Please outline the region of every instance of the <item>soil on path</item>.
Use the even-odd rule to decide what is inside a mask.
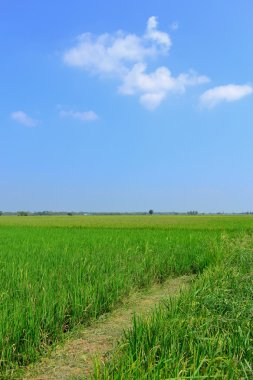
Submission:
[[[59,346],[51,353],[49,357],[43,358],[41,362],[29,370],[26,376],[22,377],[23,380],[55,380],[80,379],[92,375],[94,359],[96,358],[100,360],[105,361],[109,354],[116,346],[124,331],[132,327],[133,315],[140,316],[145,316],[153,309],[164,299],[179,295],[180,291],[188,285],[193,277],[183,276],[174,279],[170,279],[161,285],[155,285],[147,290],[132,294],[124,303],[121,307],[105,315],[101,316],[98,320],[88,327],[82,329],[74,334],[70,334],[70,339],[65,342],[63,346]]]

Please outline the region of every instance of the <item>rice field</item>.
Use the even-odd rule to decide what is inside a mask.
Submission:
[[[105,367],[98,365],[94,377],[99,378],[151,378],[174,378],[179,377],[205,378],[216,375],[222,378],[232,378],[232,373],[250,378],[252,367],[252,270],[251,232],[253,225],[253,216],[150,216],[141,216],[15,217],[0,217],[0,378],[12,378],[18,369],[28,365],[47,353],[49,347],[64,339],[64,334],[79,325],[86,325],[104,313],[114,309],[126,297],[132,292],[183,274],[197,274],[197,279],[192,288],[178,299],[162,307],[148,320],[135,320],[131,331],[127,333],[119,348]]]

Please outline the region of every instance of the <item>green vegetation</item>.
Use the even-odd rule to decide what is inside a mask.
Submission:
[[[98,365],[95,379],[174,379],[178,378],[189,379],[253,379],[253,319],[252,310],[253,288],[253,254],[251,249],[235,249],[231,252],[227,251],[224,261],[206,270],[199,278],[188,292],[182,293],[179,299],[170,301],[165,305],[156,310],[152,316],[145,320],[141,319],[134,321],[132,330],[125,334],[125,338],[112,359],[104,368]]]
[[[207,216],[192,215],[182,216],[152,215],[152,217],[135,215],[127,216],[126,215],[114,216],[109,215],[105,216],[73,216],[70,218],[66,215],[64,216],[26,216],[25,218],[16,216],[4,216],[0,220],[0,227],[9,226],[19,226],[23,227],[27,226],[32,227],[63,227],[106,228],[132,228],[145,229],[149,228],[156,229],[170,229],[207,230],[221,230],[250,231],[253,227],[253,215],[235,216],[226,215],[226,216],[217,215]]]
[[[53,344],[62,339],[64,333],[79,324],[86,324],[103,313],[112,309],[131,292],[173,276],[194,273],[201,275],[190,292],[182,295],[177,303],[170,304],[167,308],[159,310],[150,321],[135,321],[134,330],[126,336],[126,350],[115,357],[97,376],[115,376],[119,373],[124,373],[124,378],[141,378],[147,376],[171,375],[170,368],[175,366],[174,375],[181,373],[185,376],[205,373],[206,368],[214,368],[223,345],[232,352],[235,363],[244,361],[241,368],[247,374],[250,352],[244,350],[250,337],[245,335],[249,321],[246,317],[250,295],[243,279],[250,277],[250,265],[245,266],[245,254],[250,264],[250,254],[240,250],[233,256],[230,241],[252,231],[253,218],[249,216],[239,217],[218,217],[192,216],[179,217],[148,215],[144,216],[64,217],[0,217],[0,259],[1,263],[0,290],[0,377],[11,378],[11,371],[36,360]],[[238,319],[238,338],[222,331],[232,331]],[[232,349],[242,341],[246,341],[240,353]],[[235,297],[230,287],[237,278]],[[230,364],[230,356],[223,356],[221,362]],[[213,352],[211,359],[206,355],[205,347]],[[170,349],[178,353],[170,359]],[[234,314],[229,315],[222,312],[231,309]],[[199,357],[195,351],[199,347]]]

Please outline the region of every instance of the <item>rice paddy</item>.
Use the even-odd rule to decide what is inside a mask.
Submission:
[[[64,335],[78,325],[87,325],[104,313],[113,310],[133,291],[149,287],[155,283],[163,283],[167,278],[196,273],[197,278],[194,284],[176,300],[170,301],[153,313],[149,319],[133,320],[133,329],[126,333],[118,348],[105,365],[97,363],[94,378],[132,379],[199,378],[249,378],[252,374],[252,238],[253,216],[147,216],[125,216],[31,217],[0,217],[0,260],[1,264],[0,289],[0,378],[12,378],[18,370],[34,362],[47,353],[48,349],[64,339]]]

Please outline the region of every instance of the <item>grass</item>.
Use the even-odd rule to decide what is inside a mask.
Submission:
[[[17,368],[35,361],[48,350],[49,346],[62,339],[65,333],[78,324],[86,324],[103,313],[111,310],[133,290],[145,288],[156,282],[163,282],[168,278],[190,273],[200,274],[208,267],[220,266],[227,249],[225,236],[233,237],[252,229],[253,217],[187,217],[147,216],[87,217],[0,217],[0,259],[1,265],[0,290],[0,377],[10,378]]]

